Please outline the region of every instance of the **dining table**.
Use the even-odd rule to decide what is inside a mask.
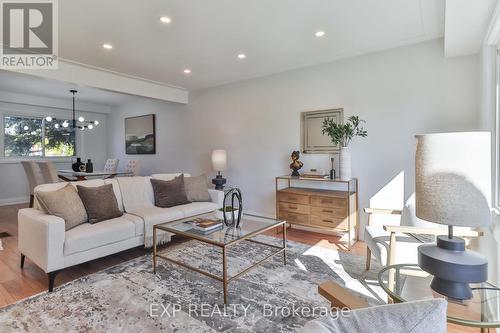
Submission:
[[[102,178],[113,178],[117,176],[129,176],[133,175],[133,172],[128,172],[126,171],[122,172],[105,171],[83,172],[78,172],[71,170],[58,170],[58,174],[59,178],[65,181],[82,181],[97,177]]]

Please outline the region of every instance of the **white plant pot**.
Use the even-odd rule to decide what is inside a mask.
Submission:
[[[340,153],[340,178],[343,180],[347,180],[351,179],[351,156],[350,151],[348,147],[342,147]]]

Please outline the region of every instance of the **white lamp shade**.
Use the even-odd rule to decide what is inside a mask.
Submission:
[[[227,167],[227,155],[225,150],[213,150],[211,160],[212,158],[212,164],[214,171],[221,172],[221,171],[225,171]]]
[[[491,138],[489,132],[461,132],[459,133],[446,133],[417,135],[416,159],[415,163],[416,181],[416,216],[424,220],[445,225],[473,227],[491,224]]]

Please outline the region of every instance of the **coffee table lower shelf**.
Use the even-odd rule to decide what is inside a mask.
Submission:
[[[286,266],[286,223],[273,226],[258,233],[248,235],[228,244],[222,244],[211,242],[199,237],[192,237],[188,234],[182,233],[182,236],[221,248],[222,250],[222,258],[223,272],[222,276],[219,276],[192,266],[182,262],[157,253],[156,239],[157,229],[155,225],[153,229],[153,273],[156,274],[157,266],[157,258],[160,258],[211,278],[223,283],[223,294],[224,304],[228,303],[227,290],[228,284],[232,281],[275,256],[279,254],[283,254],[283,262]],[[227,270],[227,248],[241,241],[246,241],[278,249],[257,262],[246,268],[232,277],[228,277]],[[271,244],[251,239],[250,238],[267,230],[279,227],[282,226],[282,246]]]

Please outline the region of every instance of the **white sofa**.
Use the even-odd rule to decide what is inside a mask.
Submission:
[[[154,198],[150,178],[169,180],[180,174],[156,174],[149,177],[125,177],[117,179],[96,179],[70,183],[75,186],[77,185],[93,187],[108,184],[112,184],[119,208],[124,214],[120,217],[93,224],[85,223],[65,232],[65,221],[57,216],[45,214],[36,200],[36,192],[41,191],[54,191],[64,186],[68,183],[59,183],[39,185],[35,189],[35,200],[34,207],[18,210],[18,247],[21,254],[21,268],[26,256],[49,275],[49,292],[53,289],[55,275],[64,268],[116,253],[127,249],[143,245],[152,246],[152,225],[163,223],[212,211],[222,207],[224,192],[208,189],[212,202],[194,202],[189,204],[167,208],[161,208],[154,206]],[[170,235],[165,233],[162,242],[170,241]]]

